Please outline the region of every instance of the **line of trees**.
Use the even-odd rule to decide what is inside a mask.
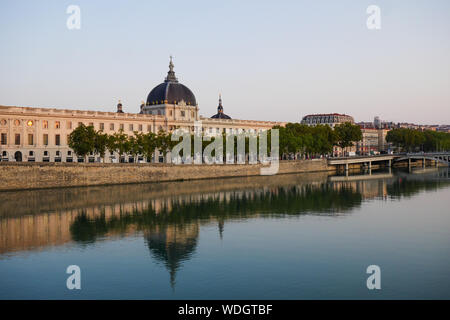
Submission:
[[[426,152],[437,151],[446,151],[450,150],[450,133],[432,131],[428,130],[423,131],[405,128],[392,129],[387,133],[386,140],[388,142],[399,148],[399,151],[410,152],[422,151]]]
[[[181,136],[178,141],[172,141],[172,133],[161,130],[157,134],[149,132],[144,134],[136,131],[132,135],[128,135],[121,130],[113,134],[106,134],[101,131],[97,131],[91,126],[86,126],[82,123],[68,136],[68,146],[74,151],[77,156],[85,159],[90,154],[94,154],[99,155],[101,159],[104,159],[107,150],[111,155],[116,153],[121,157],[132,157],[135,163],[138,156],[142,156],[150,160],[157,149],[161,153],[165,159],[174,146],[181,141]],[[201,148],[203,154],[208,145],[215,142],[216,138],[213,136],[206,140],[202,139]],[[250,143],[249,132],[244,139],[245,152],[248,156]],[[234,136],[233,150],[236,160],[237,154],[238,137]],[[224,132],[222,135],[224,158],[225,161],[226,145],[226,136]],[[194,134],[191,134],[191,157],[194,157]],[[270,154],[270,134],[269,132],[267,147]],[[256,145],[259,145],[259,138],[254,134],[256,138]],[[212,152],[212,156],[215,156],[215,148]],[[180,152],[183,157],[185,152]]]
[[[81,124],[69,135],[68,146],[80,157],[85,158],[90,154],[99,155],[103,160],[107,150],[112,154],[118,153],[119,157],[131,156],[135,162],[137,156],[142,156],[151,160],[153,155],[158,149],[166,159],[168,152],[180,141],[172,141],[172,134],[161,130],[157,134],[149,132],[149,133],[134,132],[134,135],[127,135],[122,130],[113,134],[108,134],[96,130],[91,126]],[[354,142],[362,139],[360,127],[349,123],[337,125],[334,129],[326,125],[320,125],[313,127],[297,123],[289,123],[284,127],[276,126],[272,129],[279,129],[279,147],[281,159],[292,158],[309,158],[321,155],[332,154],[334,146],[339,146],[343,150],[352,146]],[[249,133],[245,133],[245,152],[248,156],[250,142]],[[267,134],[267,153],[270,154],[271,146],[271,130]],[[212,136],[209,141],[202,141],[202,151],[216,139]],[[191,156],[194,156],[194,135],[191,133]],[[237,152],[238,139],[235,135],[233,147],[235,157]],[[226,140],[225,133],[223,133],[223,150],[226,155]],[[259,147],[259,137],[257,137],[257,144]]]
[[[308,158],[332,154],[334,146],[340,147],[343,152],[348,148],[353,146],[355,142],[362,140],[362,133],[360,127],[347,122],[342,124],[336,125],[334,129],[327,125],[308,126],[303,124],[295,123],[288,123],[285,127],[277,126],[273,128],[279,129],[279,137],[280,154],[282,158],[291,157],[295,159],[299,158]]]
[[[68,136],[68,145],[75,152],[77,156],[84,158],[91,153],[99,155],[103,160],[107,150],[112,154],[117,153],[120,157],[130,155],[135,159],[139,155],[149,158],[150,160],[156,149],[160,150],[164,155],[171,149],[175,142],[171,142],[171,135],[161,130],[158,134],[150,133],[146,133],[134,132],[134,135],[127,135],[122,130],[110,135],[96,130],[91,126],[86,126],[82,123]]]

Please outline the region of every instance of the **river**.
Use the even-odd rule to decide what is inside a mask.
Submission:
[[[127,185],[0,192],[0,299],[450,299],[450,182],[448,169],[432,169],[405,171],[374,171],[369,174],[352,174],[347,177],[318,173]],[[79,266],[81,273],[81,289],[69,290],[66,285],[69,265]],[[366,270],[372,264],[380,267],[381,290],[369,290],[366,284],[369,275]]]

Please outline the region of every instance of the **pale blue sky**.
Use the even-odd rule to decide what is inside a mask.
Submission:
[[[98,1],[91,0],[47,1],[0,0],[0,104],[114,111],[118,99],[122,99],[125,111],[138,112],[140,103],[154,86],[163,81],[168,69],[169,55],[173,55],[177,77],[195,93],[202,115],[210,116],[216,112],[218,93],[222,93],[225,112],[234,118],[265,120],[298,121],[306,114],[335,112],[351,114],[358,121],[370,121],[377,115],[386,120],[437,124],[450,123],[450,1],[376,0],[258,1],[194,1]],[[373,3],[381,8],[381,30],[368,30],[366,26],[366,8]],[[66,9],[71,3],[81,7],[81,30],[68,31]]]

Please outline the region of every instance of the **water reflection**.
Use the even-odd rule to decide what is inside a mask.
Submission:
[[[175,284],[177,270],[196,252],[201,225],[216,225],[220,237],[226,236],[226,222],[260,217],[277,217],[291,215],[299,216],[306,214],[336,217],[348,214],[363,202],[372,199],[395,199],[412,196],[423,190],[435,190],[449,185],[448,169],[419,172],[415,174],[382,172],[367,175],[329,176],[324,173],[275,176],[151,184],[11,192],[0,193],[0,258],[19,252],[33,250],[42,250],[49,247],[67,244],[75,244],[82,247],[113,238],[134,235],[143,236],[152,257],[164,265],[170,274],[171,284]]]

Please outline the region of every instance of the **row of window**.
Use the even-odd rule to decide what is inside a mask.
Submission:
[[[218,128],[213,128],[211,127],[208,129],[209,133],[216,133],[220,133],[224,132],[225,133],[236,134],[244,132],[251,133],[260,133],[264,130],[260,129],[253,129],[231,128],[222,128],[224,129]],[[205,131],[204,127],[203,130],[204,131]]]
[[[8,137],[6,133],[1,133],[1,136],[0,141],[1,145],[7,145],[8,143]],[[28,134],[27,137],[27,141],[28,145],[34,145],[35,143],[34,138],[34,134]],[[17,133],[14,136],[14,144],[17,145],[21,145],[21,134]],[[60,133],[55,135],[55,139],[54,141],[56,146],[62,145],[61,144],[61,137]],[[43,145],[49,145],[49,135],[47,134],[43,134]]]
[[[50,157],[50,152],[47,150],[46,149],[43,153],[43,157]],[[31,150],[29,151],[28,152],[28,157],[35,157],[35,152]],[[60,157],[62,156],[62,152],[58,150],[58,151],[55,152],[55,157]],[[6,151],[2,151],[2,157],[8,157],[8,152]],[[72,157],[73,155],[71,150],[67,151],[67,157]]]
[[[180,112],[180,116],[183,117],[187,116],[186,115],[186,112],[182,110]],[[173,114],[173,110],[169,110],[169,116],[172,116]],[[195,115],[193,111],[191,112],[191,116],[193,119]],[[158,114],[159,116],[160,112],[158,109]],[[153,112],[152,113],[153,115]]]
[[[143,131],[143,124],[137,124],[139,125],[132,124],[128,124],[128,131]],[[54,121],[53,125],[54,129],[58,129],[62,128],[61,121]],[[49,129],[49,121],[43,119],[42,124],[42,129]],[[67,120],[66,125],[66,129],[72,129],[72,122]],[[98,130],[105,130],[105,123],[99,123]],[[29,120],[26,124],[30,127],[34,126],[35,122],[33,120]],[[109,127],[111,131],[115,131],[115,124],[110,122]],[[14,120],[14,125],[18,126],[22,123],[19,119]],[[119,129],[125,131],[125,124],[119,124]],[[1,125],[6,125],[7,121],[3,118],[0,122]],[[147,127],[147,132],[151,132],[152,125],[151,127],[150,123]],[[93,122],[90,122],[86,125],[95,127]],[[78,122],[79,127],[83,122]]]
[[[258,131],[254,129],[250,129],[224,128],[225,129],[217,128],[211,128],[211,127],[207,129],[203,128],[202,131],[208,130],[210,134],[212,132],[219,133],[223,132],[228,133],[235,133],[246,132],[255,133]],[[138,131],[143,132],[144,126],[143,124],[128,124],[127,130],[131,132]],[[61,121],[54,121],[54,129],[61,129]],[[109,130],[113,132],[116,128],[116,123],[109,123]],[[105,131],[105,123],[98,123],[98,130]],[[47,120],[43,120],[43,129],[49,129],[49,123]],[[66,122],[67,129],[72,129],[72,124],[71,120]],[[147,132],[152,132],[152,125],[148,124],[146,127]],[[120,130],[125,131],[125,124],[121,123],[118,128]],[[20,144],[20,138],[20,134],[16,134],[16,139],[14,140],[19,142],[15,144]],[[27,123],[28,126],[34,126],[34,121],[30,120]],[[6,135],[3,141],[3,133],[2,136],[2,144],[7,144],[6,139]],[[86,125],[95,127],[94,122],[90,122]],[[169,126],[169,130],[175,129],[175,126]],[[20,126],[20,120],[15,120]],[[79,127],[83,122],[78,122]],[[2,125],[4,120],[6,125],[6,120],[2,119]],[[258,132],[263,132],[260,128]],[[29,138],[28,142],[29,141],[33,139],[34,138]],[[163,129],[160,125],[159,130]],[[43,142],[46,146],[48,143]],[[29,144],[33,144],[33,142],[29,142]],[[191,131],[194,131],[192,126]],[[314,124],[317,121],[313,121]],[[47,139],[48,142],[48,136]]]
[[[262,132],[262,129],[257,130],[255,129],[243,129],[239,128],[232,129],[234,128],[211,128],[211,126],[208,130],[210,134],[214,133],[219,134],[223,132],[233,134],[233,133],[237,134],[243,132],[253,133]],[[1,133],[1,137],[0,141],[1,145],[8,145],[8,137],[7,133]],[[27,145],[34,145],[35,141],[34,134],[29,133],[27,136]],[[21,145],[21,134],[17,132],[14,136],[14,145]],[[61,145],[61,134],[55,134],[54,144],[57,146]],[[49,145],[49,135],[44,133],[42,141],[43,145]],[[129,129],[133,132],[133,125],[130,125]],[[169,130],[175,129],[176,128],[170,125]],[[142,129],[142,125],[138,126],[140,132]],[[151,125],[148,125],[148,130],[151,131]],[[112,125],[111,130],[114,130],[114,124],[110,124]],[[104,130],[104,127],[100,126],[100,130]],[[123,130],[122,123],[120,129]],[[191,127],[192,132],[195,127]],[[205,130],[205,128],[202,128],[203,133]],[[160,131],[162,128],[160,125]],[[68,135],[67,140],[68,142]]]
[[[347,122],[351,122],[353,121],[349,118],[329,117],[316,117],[312,118],[307,118],[303,119],[302,123],[334,123]]]

